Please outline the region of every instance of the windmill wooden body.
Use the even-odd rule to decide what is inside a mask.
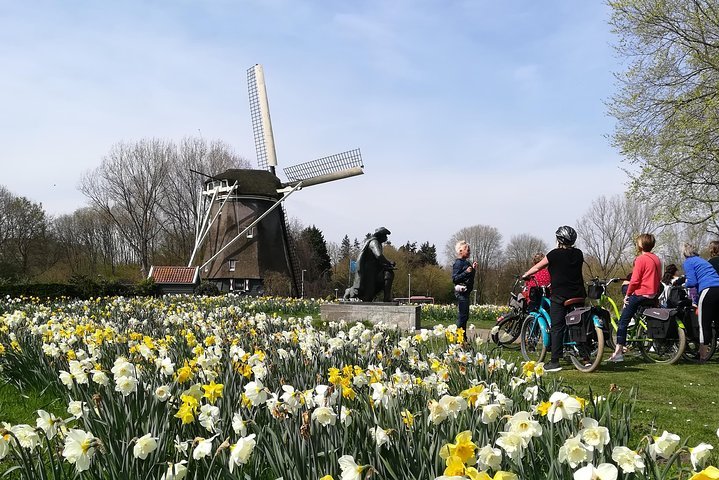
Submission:
[[[188,265],[196,265],[198,257],[202,277],[216,284],[221,290],[254,293],[262,292],[263,279],[272,271],[287,278],[287,294],[298,296],[300,291],[299,276],[300,271],[287,225],[286,213],[282,205],[290,195],[305,187],[362,174],[363,166],[359,148],[283,169],[288,181],[283,182],[277,176],[275,170],[277,163],[263,71],[260,64],[248,69],[248,82],[253,131],[259,169],[234,169],[216,173],[206,182],[201,196],[195,246]]]

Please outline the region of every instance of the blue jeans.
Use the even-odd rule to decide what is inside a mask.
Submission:
[[[649,301],[650,300],[646,297],[635,295],[630,295],[621,313],[618,325],[617,334],[617,344],[626,345],[626,340],[628,324],[639,308],[641,304]]]
[[[461,294],[455,294],[458,301],[458,316],[456,324],[458,328],[462,328],[466,331],[469,314],[469,296],[459,295]]]

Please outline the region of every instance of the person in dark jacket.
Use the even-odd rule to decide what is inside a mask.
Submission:
[[[550,313],[551,323],[551,360],[545,367],[545,371],[554,372],[561,370],[559,362],[563,352],[564,335],[566,328],[565,317],[568,312],[568,307],[564,306],[565,301],[572,298],[587,297],[582,273],[582,269],[584,260],[582,251],[574,247],[577,237],[576,231],[571,226],[560,226],[555,233],[557,241],[557,248],[553,249],[541,260],[527,271],[523,277],[527,279],[540,270],[548,268],[551,279]]]
[[[469,296],[473,289],[475,272],[477,267],[477,261],[470,263],[468,259],[471,253],[470,245],[465,241],[460,241],[455,244],[455,249],[457,256],[452,268],[452,277],[455,293],[458,303],[458,310],[457,327],[466,330],[469,314]]]

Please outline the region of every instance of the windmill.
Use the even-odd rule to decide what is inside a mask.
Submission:
[[[201,276],[214,283],[223,291],[261,292],[264,277],[270,272],[276,272],[289,278],[288,294],[298,296],[300,289],[298,283],[299,268],[289,234],[283,203],[293,194],[302,188],[362,174],[363,167],[360,149],[350,150],[282,169],[289,181],[283,182],[275,174],[277,160],[262,65],[256,65],[248,70],[249,103],[258,165],[259,169],[231,169],[208,177],[199,200],[195,245],[188,266],[193,266],[199,257]]]

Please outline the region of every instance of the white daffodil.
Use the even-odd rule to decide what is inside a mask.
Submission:
[[[583,429],[579,431],[579,435],[581,435],[582,439],[586,444],[596,448],[601,448],[608,444],[610,440],[609,430],[606,427],[600,426],[597,420],[588,417],[584,417],[581,422]]]
[[[495,471],[501,469],[502,453],[500,449],[494,448],[489,444],[482,447],[477,454],[477,460],[479,468],[483,470],[491,469]]]
[[[36,427],[44,431],[48,439],[52,439],[57,434],[57,430],[58,426],[61,422],[55,415],[47,412],[43,410],[37,410],[38,417],[36,420]]]
[[[97,442],[96,438],[89,432],[77,429],[71,429],[68,433],[65,439],[64,448],[62,454],[70,464],[75,464],[76,472],[81,472],[88,469],[95,451],[95,446]]]
[[[168,401],[171,396],[171,391],[169,385],[159,385],[155,390],[154,395],[157,400],[161,402]]]
[[[608,463],[603,463],[596,467],[590,464],[575,471],[573,475],[574,480],[616,480],[618,476],[618,471],[616,466]]]
[[[168,467],[167,471],[163,474],[160,480],[182,480],[186,477],[187,473],[187,467],[184,465],[188,462],[185,459],[177,463],[168,463]]]
[[[78,384],[88,384],[88,377],[86,372],[82,363],[76,360],[70,360],[69,363],[70,373]]]
[[[581,405],[577,399],[563,392],[555,392],[550,396],[549,401],[551,404],[547,413],[547,417],[552,423],[556,423],[564,419],[568,419],[581,410]]]
[[[5,433],[5,434],[0,435],[0,460],[1,460],[9,453],[10,447],[10,441],[11,437],[9,433]]]
[[[706,462],[711,455],[711,450],[713,450],[713,446],[705,443],[701,443],[693,448],[689,449],[690,453],[690,457],[694,470],[698,470],[703,467]]]
[[[616,446],[612,452],[612,458],[622,470],[624,474],[633,473],[637,471],[642,472],[644,471],[645,465],[642,457],[635,451],[623,446]]]
[[[341,471],[341,480],[361,480],[361,474],[364,469],[364,467],[357,464],[354,459],[351,455],[344,455],[338,459],[338,461]]]
[[[523,394],[523,398],[529,402],[534,402],[537,400],[538,394],[538,385],[533,385],[535,386],[527,387],[525,390]]]
[[[187,457],[189,448],[191,443],[189,440],[185,441],[181,441],[177,434],[174,441],[174,447],[176,452],[184,457]]]
[[[40,444],[40,439],[34,427],[26,424],[19,424],[13,426],[9,429],[16,438],[20,446],[26,449],[33,450]]]
[[[253,406],[258,406],[266,402],[267,398],[267,392],[265,389],[263,384],[258,380],[247,383],[244,387],[245,394]]]
[[[229,469],[231,474],[233,471],[235,466],[238,466],[247,463],[256,445],[255,434],[250,435],[242,438],[235,444],[230,447]]]
[[[150,453],[154,451],[157,447],[157,442],[155,437],[153,437],[151,433],[149,433],[137,439],[134,447],[133,448],[133,453],[134,457],[140,459],[145,460]]]
[[[118,357],[115,361],[111,371],[114,377],[116,382],[118,378],[123,377],[135,376],[135,368],[133,364],[129,362],[123,357]]]
[[[334,410],[330,407],[317,407],[312,413],[312,419],[314,420],[324,427],[335,424],[337,416]]]
[[[120,392],[125,397],[132,393],[137,391],[137,385],[138,381],[135,377],[127,376],[120,376],[115,379],[115,391]]]
[[[378,449],[384,445],[389,443],[390,441],[387,431],[378,426],[370,430],[372,435],[376,443]]]
[[[104,386],[108,385],[110,380],[107,374],[101,370],[92,370],[92,381],[97,384]]]
[[[155,364],[158,369],[162,374],[166,376],[170,376],[174,374],[175,370],[175,365],[169,357],[165,357],[163,358],[159,358],[155,360]]]
[[[653,460],[657,457],[668,459],[673,454],[680,442],[680,436],[664,431],[660,437],[654,437],[654,443],[650,444],[649,451]]]
[[[441,404],[435,400],[431,400],[428,405],[430,413],[428,418],[433,424],[437,425],[443,422],[448,416],[447,412]]]
[[[538,421],[535,421],[530,413],[525,411],[520,411],[513,415],[507,422],[505,429],[507,431],[514,432],[528,439],[532,437],[537,437],[542,435],[542,428]]]
[[[343,405],[341,408],[340,416],[340,420],[342,424],[342,425],[347,426],[346,427],[351,425],[353,421],[353,411]]]
[[[575,437],[568,438],[559,450],[558,453],[558,459],[560,463],[568,463],[571,468],[576,468],[580,463],[591,462],[593,458],[593,447],[587,445],[582,443],[580,435],[576,435]]]
[[[467,403],[465,399],[460,396],[445,395],[440,398],[439,403],[447,413],[447,414],[453,418],[457,418],[458,414],[462,411],[467,410]]]
[[[203,404],[200,409],[200,413],[198,417],[200,424],[204,427],[210,432],[214,433],[217,429],[216,428],[216,423],[219,417],[220,411],[218,407],[213,405]]]
[[[89,413],[89,409],[85,403],[80,401],[70,401],[68,405],[67,412],[75,418],[78,419],[82,417],[85,414]]]
[[[197,443],[193,451],[192,455],[193,459],[198,460],[207,456],[212,453],[212,442],[216,436],[206,439],[199,437],[196,439]]]
[[[495,442],[495,444],[502,448],[510,458],[517,462],[523,457],[525,449],[527,445],[527,439],[526,439],[517,433],[513,432],[499,432],[500,437]]]
[[[481,419],[482,423],[486,424],[490,424],[495,422],[499,417],[502,413],[503,410],[500,404],[489,404],[482,407],[482,412]]]
[[[240,412],[236,412],[233,416],[232,421],[232,427],[234,432],[239,435],[243,437],[247,435],[247,430],[246,423],[243,419]]]

